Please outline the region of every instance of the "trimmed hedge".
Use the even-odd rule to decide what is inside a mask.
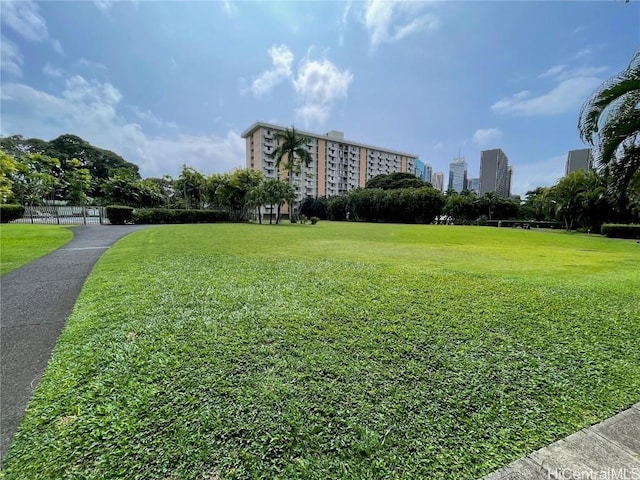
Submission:
[[[601,228],[601,233],[606,236],[610,238],[615,238],[636,239],[640,238],[640,224],[603,224]]]
[[[210,210],[194,210],[149,208],[147,209],[136,209],[133,214],[133,221],[137,224],[178,224],[201,223],[212,223],[229,221],[229,215],[226,211]]]
[[[10,204],[0,204],[0,223],[8,223],[11,221],[18,219],[22,217],[24,213],[24,207],[20,205]]]
[[[116,225],[123,225],[127,223],[131,223],[133,219],[133,213],[134,209],[132,207],[112,205],[106,207],[106,214],[111,224]]]
[[[532,228],[541,228],[560,229],[564,228],[564,224],[562,222],[552,221],[539,221],[517,220],[480,220],[476,223],[481,226],[504,227],[520,227],[525,224],[527,224]]]

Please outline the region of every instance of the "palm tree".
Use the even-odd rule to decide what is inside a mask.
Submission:
[[[274,151],[269,156],[275,160],[275,165],[277,170],[284,159],[283,167],[288,172],[289,184],[293,186],[293,174],[295,170],[299,172],[303,162],[308,167],[312,160],[312,156],[305,146],[310,142],[310,138],[300,134],[293,127],[276,133],[276,140],[278,144]],[[294,199],[290,204],[290,217],[293,212]]]
[[[617,197],[621,207],[626,210],[627,187],[632,176],[640,167],[637,157],[637,153],[640,146],[640,49],[633,56],[627,68],[601,85],[583,106],[578,125],[580,136],[586,143],[596,147],[594,157],[601,173],[613,180],[610,185]]]

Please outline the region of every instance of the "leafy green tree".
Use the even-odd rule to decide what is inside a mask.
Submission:
[[[8,137],[0,137],[0,147],[16,158],[28,153],[35,153],[58,159],[60,163],[50,173],[64,183],[63,176],[67,169],[67,163],[76,158],[81,164],[81,168],[88,168],[92,181],[88,194],[93,197],[98,197],[102,195],[100,188],[103,182],[109,178],[118,175],[122,177],[134,176],[135,180],[140,180],[138,166],[125,160],[114,152],[96,147],[79,137],[71,134],[64,134],[50,141],[33,138],[27,139],[20,135],[15,135]],[[67,194],[64,188],[61,192],[61,198]]]
[[[176,194],[184,200],[184,209],[198,209],[202,208],[204,197],[205,180],[203,175],[193,168],[183,164],[180,175],[175,182]]]
[[[527,220],[540,221],[547,221],[552,220],[551,210],[547,195],[546,194],[548,188],[542,187],[537,187],[536,189],[526,192],[525,199],[520,208],[520,218]]]
[[[491,220],[496,206],[499,200],[499,198],[496,192],[491,191],[484,194],[479,198],[480,213],[483,215],[487,215],[487,219]]]
[[[17,170],[17,161],[11,156],[0,149],[0,204],[6,203],[14,197],[12,176]]]
[[[349,197],[346,195],[340,195],[338,196],[334,196],[328,199],[327,204],[327,212],[329,220],[339,221],[343,221],[346,219],[346,215],[349,210]]]
[[[301,202],[300,209],[300,213],[304,215],[309,218],[315,216],[321,219],[328,219],[328,201],[326,197],[307,197]]]
[[[273,217],[273,207],[277,207],[276,224],[278,224],[280,220],[281,207],[286,203],[292,202],[295,198],[295,189],[288,183],[273,179],[269,179],[264,182],[264,199],[265,205],[270,205],[270,224],[272,223]]]
[[[150,177],[144,180],[144,182],[150,182],[154,184],[156,189],[160,194],[162,198],[162,202],[157,205],[161,205],[167,208],[171,208],[172,201],[175,195],[174,182],[170,175],[165,175],[162,177]]]
[[[215,197],[218,204],[223,206],[228,210],[231,221],[239,221],[247,219],[251,204],[250,192],[259,185],[263,180],[262,173],[252,169],[237,169],[229,173],[216,178],[218,183],[216,188]]]
[[[388,174],[380,174],[372,178],[366,183],[365,188],[379,188],[384,190],[408,188],[421,188],[429,185],[421,179],[412,174],[404,172],[395,172]]]
[[[63,175],[63,180],[67,189],[67,198],[69,202],[75,205],[84,205],[87,200],[87,193],[91,186],[91,176],[89,171],[87,168],[83,168],[81,162],[74,158],[67,162],[66,169]]]
[[[53,200],[55,190],[60,186],[60,181],[52,172],[57,171],[60,165],[59,160],[39,153],[27,153],[17,159],[15,172],[11,174],[11,179],[15,198],[19,200],[22,204],[37,205],[42,204],[47,197]]]
[[[455,220],[463,222],[467,222],[478,219],[480,208],[479,201],[475,193],[467,191],[464,191],[460,194],[454,194],[446,197],[446,203],[444,209],[444,213]]]
[[[547,195],[550,203],[554,206],[556,217],[564,222],[567,232],[577,227],[600,229],[599,225],[605,221],[612,214],[611,210],[607,205],[603,180],[596,172],[580,170],[572,172],[563,178],[555,185],[549,189]]]
[[[136,206],[143,208],[157,208],[163,206],[166,201],[166,195],[161,184],[151,179],[144,179],[136,182],[134,186],[137,191],[137,199],[138,201]]]
[[[140,194],[138,186],[138,179],[132,176],[129,171],[125,170],[112,176],[101,182],[100,187],[102,194],[102,203],[108,205],[112,205],[135,206],[139,205],[140,198]]]
[[[256,209],[256,214],[260,224],[262,224],[262,208],[266,205],[267,199],[267,194],[265,188],[265,182],[263,181],[258,185],[251,190],[249,192],[247,196],[247,203],[249,207]]]
[[[640,160],[637,159],[640,139],[640,49],[633,56],[628,67],[601,85],[585,103],[580,114],[578,128],[581,138],[590,145],[595,146],[595,158],[601,173],[611,180],[608,184],[618,199],[619,208],[626,210],[628,206],[626,200],[628,196],[627,188],[634,173],[640,169]]]

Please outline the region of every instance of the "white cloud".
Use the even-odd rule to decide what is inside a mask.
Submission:
[[[566,154],[557,156],[537,162],[518,165],[514,166],[514,171],[512,183],[512,193],[519,195],[522,197],[529,191],[541,186],[551,186],[557,182],[564,174],[564,170],[566,158]]]
[[[23,58],[17,46],[3,35],[1,38],[0,51],[0,70],[5,73],[20,77],[22,74],[22,70]]]
[[[492,143],[497,141],[502,137],[503,133],[500,129],[496,128],[490,128],[486,129],[477,129],[473,136],[473,140],[477,145],[481,146],[485,146]]]
[[[605,71],[609,67],[585,67],[574,69],[567,69],[563,66],[557,65],[540,74],[540,77],[551,78],[555,82],[559,82],[554,88],[546,93],[533,97],[529,91],[522,91],[509,97],[501,98],[490,107],[495,113],[500,114],[529,116],[538,115],[556,115],[566,113],[582,105],[585,100],[602,82],[602,78],[595,76]]]
[[[294,56],[290,49],[285,45],[270,47],[269,52],[272,59],[273,68],[262,73],[254,80],[249,88],[241,91],[249,90],[258,98],[271,90],[279,83],[286,80],[292,85],[297,97],[297,105],[296,114],[305,124],[322,123],[326,120],[335,102],[339,99],[347,96],[348,89],[353,79],[353,74],[347,69],[342,71],[328,59],[318,60],[311,60],[308,56],[302,60],[294,75],[292,68]]]
[[[587,48],[586,48],[577,52],[574,57],[575,59],[579,59],[586,56],[590,55],[592,52],[592,50]]]
[[[592,77],[607,71],[609,68],[608,66],[592,67],[581,67],[570,69],[563,65],[555,65],[538,76],[538,78],[550,78],[556,81],[560,81],[583,77]]]
[[[352,73],[348,70],[341,71],[329,60],[313,61],[306,58],[299,68],[297,76],[293,81],[295,90],[298,95],[298,103],[297,114],[306,124],[317,123],[321,124],[326,120],[335,101],[341,98],[346,98],[349,86],[353,79]]]
[[[245,151],[245,142],[235,130],[229,130],[225,136],[173,134],[156,137],[148,136],[139,124],[127,121],[117,112],[121,108],[122,95],[112,84],[89,81],[82,77],[76,76],[67,80],[63,89],[59,94],[47,93],[19,83],[4,83],[1,93],[1,101],[18,105],[20,113],[3,113],[3,134],[21,134],[47,139],[53,138],[61,134],[71,132],[102,148],[110,149],[138,165],[143,176],[177,175],[181,164],[186,163],[204,173],[223,172],[244,165]]]
[[[26,39],[32,41],[42,41],[48,38],[48,33],[46,23],[40,14],[37,5],[31,1],[2,1],[2,10],[1,21],[16,32]]]
[[[156,115],[150,110],[143,110],[136,106],[130,107],[133,112],[139,119],[157,127],[178,128],[177,124],[173,122],[169,122],[162,119]]]
[[[96,7],[103,12],[108,12],[112,6],[114,2],[113,0],[94,0],[93,2]]]
[[[63,55],[64,55],[64,50],[61,43],[57,40],[54,39],[52,42],[52,45],[54,49],[58,54]]]
[[[338,42],[340,46],[344,46],[344,41],[345,31],[347,30],[347,26],[352,4],[351,5],[351,0],[345,3],[341,19],[338,26],[339,38]]]
[[[551,67],[546,71],[539,75],[538,78],[554,77],[564,71],[565,67],[564,65],[556,65]]]
[[[238,10],[237,6],[230,0],[223,0],[222,3],[223,8],[225,12],[228,16],[232,16],[236,14]]]
[[[365,8],[364,19],[365,26],[369,30],[372,47],[385,43],[394,43],[418,31],[435,29],[439,23],[437,17],[431,14],[423,13],[424,7],[429,6],[427,2],[414,2],[402,0],[369,0]]]
[[[58,78],[63,76],[63,70],[59,68],[54,66],[49,63],[47,63],[43,68],[42,70],[45,75],[52,77]]]
[[[268,52],[272,60],[273,68],[262,73],[253,81],[249,89],[257,98],[268,92],[279,83],[284,80],[292,76],[291,67],[294,56],[290,49],[285,45],[271,46]]]
[[[107,70],[106,66],[98,62],[94,62],[86,59],[87,58],[82,57],[80,58],[74,62],[74,66],[78,67],[82,67],[87,69],[90,70]]]

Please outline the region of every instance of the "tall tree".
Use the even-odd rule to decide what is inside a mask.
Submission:
[[[13,182],[11,177],[17,171],[17,164],[14,158],[0,149],[0,204],[4,204],[13,199]]]
[[[87,168],[83,168],[81,162],[74,158],[67,162],[67,167],[64,173],[63,178],[67,191],[67,200],[75,205],[84,205],[87,200],[87,192],[89,191],[91,184],[91,176],[89,171]]]
[[[219,177],[219,183],[216,189],[215,194],[217,204],[226,208],[232,221],[237,221],[246,220],[251,207],[249,193],[262,182],[262,173],[252,169],[236,169],[230,173],[224,174]]]
[[[23,204],[35,205],[42,204],[46,199],[53,200],[55,190],[60,186],[60,180],[52,173],[58,170],[60,163],[57,158],[52,158],[42,154],[34,153],[28,153],[17,159],[16,170],[11,176],[14,195]]]
[[[205,179],[202,174],[193,168],[186,165],[183,165],[180,175],[175,183],[176,189],[176,194],[184,200],[184,209],[196,208],[197,209],[202,208],[202,204],[204,196]]]
[[[407,188],[421,188],[429,185],[428,183],[410,173],[404,172],[395,172],[388,174],[380,174],[372,178],[366,183],[365,188],[380,188],[385,190]]]
[[[305,146],[310,142],[310,138],[300,134],[293,127],[276,133],[276,140],[278,145],[270,155],[271,158],[275,159],[275,165],[277,170],[281,164],[288,173],[289,184],[293,187],[293,174],[300,172],[302,165],[309,166],[312,161],[312,156]],[[290,209],[290,217],[293,213],[295,200],[295,194],[294,199],[289,203]]]
[[[626,209],[627,189],[632,176],[640,167],[637,155],[637,149],[640,145],[640,49],[633,56],[627,68],[605,82],[592,95],[583,106],[578,123],[578,129],[582,140],[595,147],[594,156],[600,171],[614,180],[608,184],[616,194],[620,208]]]

